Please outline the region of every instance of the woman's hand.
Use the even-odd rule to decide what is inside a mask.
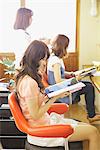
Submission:
[[[65,78],[68,79],[74,77],[75,77],[74,72],[66,72],[65,70]]]
[[[57,96],[57,100],[59,98],[63,98],[69,96],[70,92],[66,91],[67,92],[62,93]]]
[[[70,92],[66,91],[68,92],[64,92],[51,98],[48,98],[47,94],[44,98],[44,102],[48,102],[50,100],[51,101],[55,101],[60,98],[63,98],[69,96]]]
[[[78,81],[80,81],[82,78],[83,77],[79,74],[75,76]]]

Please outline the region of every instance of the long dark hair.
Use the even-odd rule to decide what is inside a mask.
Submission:
[[[67,36],[60,34],[58,34],[52,41],[51,39],[52,51],[56,56],[57,56],[61,58],[65,56],[67,53],[67,51],[66,50],[69,44],[69,38]]]
[[[43,87],[43,85],[41,81],[41,77],[38,73],[39,61],[44,58],[46,57],[47,60],[49,56],[49,50],[46,44],[41,41],[35,40],[28,46],[28,47],[26,51],[25,52],[20,64],[21,68],[19,71],[19,72],[16,77],[16,86],[18,82],[18,79],[19,81],[20,77],[24,77],[25,75],[29,75],[31,77],[35,80],[37,81],[38,85],[40,88],[41,90]]]
[[[30,24],[30,17],[34,15],[33,14],[32,10],[31,10],[27,8],[19,8],[16,15],[16,19],[14,24],[14,28],[15,30],[20,29],[26,30],[26,29]]]

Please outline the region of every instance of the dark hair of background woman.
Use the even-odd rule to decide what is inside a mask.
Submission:
[[[69,38],[67,36],[60,34],[58,34],[51,42],[52,47],[52,51],[56,56],[61,58],[66,55],[67,52],[66,49],[68,47],[69,43]]]

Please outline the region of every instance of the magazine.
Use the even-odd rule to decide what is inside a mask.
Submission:
[[[92,67],[86,68],[82,70],[79,70],[75,72],[74,73],[76,77],[78,75],[81,74],[79,75],[83,77],[90,76],[96,72],[96,67],[94,66]]]
[[[0,82],[0,92],[3,91],[9,91],[7,87],[8,87],[9,83],[6,83]]]
[[[52,85],[48,86],[50,87],[45,88],[45,92],[49,98],[51,98],[65,92],[69,92],[72,93],[79,90],[83,87],[85,87],[85,84],[81,82],[77,81],[77,80],[74,76],[73,78],[67,79],[59,83]]]

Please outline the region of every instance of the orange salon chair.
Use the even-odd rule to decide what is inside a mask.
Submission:
[[[42,77],[42,82],[45,88],[49,86],[48,79],[48,77],[46,73],[44,73]]]
[[[73,128],[69,125],[54,125],[44,126],[30,127],[30,126],[27,121],[23,115],[18,103],[17,100],[16,96],[14,92],[13,92],[9,95],[8,100],[8,101],[10,108],[11,112],[13,116],[15,123],[17,127],[20,131],[30,135],[39,137],[54,138],[61,137],[66,139],[66,138],[74,132]],[[67,105],[63,103],[59,104],[61,103],[56,103],[52,105],[48,112],[48,113],[55,112],[61,114],[66,113],[64,112],[68,111],[68,105]],[[52,148],[48,147],[43,148],[38,146],[32,145],[27,142],[26,150],[50,150],[54,149],[52,150],[57,150],[57,149],[57,147],[50,147]],[[69,145],[65,144],[66,146],[65,145],[65,150],[67,150],[68,146]],[[60,149],[58,148],[60,150],[62,150],[62,148]]]
[[[44,73],[42,77],[42,82],[45,88],[49,86],[48,79],[48,77],[46,73]],[[72,104],[72,98],[70,93],[68,93],[68,96],[70,96],[70,104]],[[54,103],[62,103],[62,102],[58,100]]]

